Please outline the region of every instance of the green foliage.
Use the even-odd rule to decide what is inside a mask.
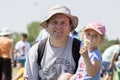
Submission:
[[[12,37],[13,37],[13,46],[15,46],[16,42],[20,40],[20,34],[18,33],[14,33]]]
[[[33,22],[29,23],[27,27],[27,30],[28,34],[27,32],[28,38],[27,39],[30,43],[32,46],[35,42],[35,40],[38,35],[40,31],[40,30],[44,29],[40,26],[40,22]],[[14,33],[13,36],[13,40],[14,46],[16,43],[16,42],[20,40],[21,33]]]
[[[35,42],[35,40],[38,35],[40,31],[40,30],[44,29],[40,26],[40,22],[30,22],[32,23],[28,24],[27,28],[28,32],[28,40],[31,44],[32,46]]]
[[[117,40],[106,40],[106,42],[104,44],[99,47],[99,48],[102,54],[105,50],[106,49],[112,45],[117,44],[119,41],[119,39],[115,39]]]

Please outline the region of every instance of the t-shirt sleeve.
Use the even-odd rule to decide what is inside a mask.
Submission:
[[[100,61],[101,63],[102,59],[101,53],[96,51],[97,52],[93,52],[91,56],[91,60],[96,61]]]

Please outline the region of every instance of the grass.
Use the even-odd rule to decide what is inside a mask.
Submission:
[[[116,72],[113,73],[115,73],[113,79],[114,80],[116,80]],[[101,78],[101,80],[106,80],[103,78]]]
[[[17,70],[14,66],[12,69],[13,70],[12,75],[13,78],[17,73]],[[112,80],[116,80],[116,73],[115,71],[114,79]],[[101,78],[101,80],[104,80],[104,78]]]
[[[12,77],[13,77],[17,74],[17,70],[14,66],[12,69]]]

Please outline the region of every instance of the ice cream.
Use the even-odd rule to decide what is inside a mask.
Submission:
[[[91,41],[87,39],[85,39],[84,42],[84,46],[89,46],[91,43]]]

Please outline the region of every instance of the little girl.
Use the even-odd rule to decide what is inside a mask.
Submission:
[[[71,80],[100,80],[100,70],[101,66],[102,58],[100,51],[99,52],[98,48],[104,41],[105,33],[106,29],[105,31],[105,26],[99,23],[93,22],[95,23],[89,23],[85,26],[84,30],[83,39],[83,44],[80,49],[80,52],[81,56],[79,60],[79,63],[78,68],[76,72],[77,73],[73,75],[70,79]],[[87,38],[87,41],[90,41],[86,43],[88,43],[88,45],[86,44],[85,46],[84,40],[85,42]]]

